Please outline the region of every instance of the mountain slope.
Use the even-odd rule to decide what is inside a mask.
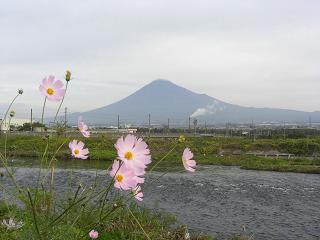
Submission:
[[[92,123],[103,123],[110,122],[114,123],[117,119],[118,114],[122,120],[129,122],[139,123],[148,121],[148,114],[150,114],[153,122],[160,122],[167,121],[168,118],[184,121],[186,120],[186,116],[190,116],[196,109],[206,105],[216,99],[203,94],[197,94],[174,84],[166,80],[156,80],[145,86],[131,95],[117,102],[101,108],[86,112],[81,114],[83,118]],[[73,122],[80,113],[70,114],[70,120]]]
[[[148,122],[148,114],[151,114],[152,123],[165,123],[169,117],[175,124],[185,124],[189,116],[202,120],[206,120],[213,123],[222,123],[229,122],[236,123],[245,122],[247,123],[252,121],[259,122],[281,121],[292,122],[307,122],[310,116],[313,121],[320,121],[320,112],[312,112],[312,113],[300,111],[282,109],[262,108],[244,107],[223,102],[207,95],[203,94],[198,94],[165,80],[155,80],[129,96],[117,102],[104,107],[81,113],[76,113],[69,115],[69,121],[74,123],[80,115],[88,122],[92,124],[115,124],[117,121],[117,115],[119,115],[122,122],[139,124]]]

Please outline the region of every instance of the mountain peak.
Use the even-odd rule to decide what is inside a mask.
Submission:
[[[177,86],[177,85],[170,81],[165,79],[157,79],[152,81],[146,86],[151,85],[160,85],[165,86],[163,85]]]
[[[172,82],[166,79],[156,79],[151,82],[152,83],[172,83]]]

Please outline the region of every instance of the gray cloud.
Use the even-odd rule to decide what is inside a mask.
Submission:
[[[71,69],[75,77],[66,104],[72,111],[80,111],[102,106],[122,98],[154,79],[164,78],[195,91],[208,94],[219,99],[241,105],[275,107],[308,110],[320,110],[319,92],[320,32],[319,26],[320,18],[318,12],[320,2],[316,0],[301,1],[297,0],[246,0],[242,1],[234,0],[170,0],[90,0],[51,1],[47,0],[13,0],[1,2],[0,13],[0,102],[6,102],[18,87],[23,87],[26,92],[21,100],[30,104],[41,105],[42,97],[37,93],[38,84],[45,75],[53,74],[62,79],[66,68]]]

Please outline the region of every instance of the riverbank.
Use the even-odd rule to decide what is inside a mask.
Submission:
[[[167,240],[185,240],[188,233],[190,235],[189,240],[213,240],[213,238],[204,234],[189,233],[187,227],[183,225],[177,225],[175,217],[173,215],[153,210],[146,209],[133,204],[129,206],[130,210],[139,222],[150,239]],[[104,240],[110,240],[114,239],[121,240],[145,240],[146,238],[139,225],[134,222],[131,215],[125,209],[121,209],[115,212],[117,216],[110,223],[110,220],[100,222],[97,228],[99,235],[99,239]],[[16,240],[31,239],[33,226],[32,219],[28,219],[28,210],[19,208],[14,205],[8,205],[4,202],[0,201],[0,220],[2,221],[14,217],[15,221],[21,222],[22,226],[18,229],[6,229],[2,224],[0,227],[0,232],[1,240]],[[77,224],[71,224],[68,222],[63,221],[55,226],[55,231],[50,233],[50,239],[61,239],[65,240],[84,239],[89,239],[86,233],[88,231],[86,226],[90,225],[94,219],[94,214],[99,214],[92,207],[90,214],[83,214],[81,219],[76,215],[79,215],[78,211],[74,211],[70,213],[70,218],[74,218],[78,217]],[[39,223],[48,221],[45,214],[38,214],[38,219]],[[56,217],[59,215],[54,215],[51,217]],[[86,237],[79,238],[84,235]],[[234,240],[238,238],[230,238]]]
[[[212,165],[239,166],[244,169],[265,170],[270,171],[289,172],[312,173],[320,173],[320,158],[318,157],[320,150],[320,138],[286,139],[259,139],[253,142],[252,140],[243,138],[234,138],[192,137],[187,139],[186,142],[177,146],[158,167],[165,169],[170,169],[174,167],[181,166],[181,153],[185,147],[190,147],[194,153],[199,165]],[[48,147],[49,155],[53,156],[55,149],[62,145],[61,149],[56,155],[56,159],[70,159],[70,154],[67,145],[69,139],[63,137],[59,138],[53,137],[48,138],[25,136],[19,136],[9,135],[7,145],[8,152],[11,158],[35,158],[39,157],[46,147],[47,142],[49,143]],[[102,134],[101,136],[88,139],[80,139],[85,141],[87,146],[90,150],[90,159],[100,161],[106,162],[103,167],[112,161],[117,156],[113,145],[117,139]],[[177,138],[145,138],[150,147],[154,164],[173,147],[177,142]],[[271,152],[275,155],[283,153],[292,154],[291,158],[254,156],[256,155],[266,155]],[[4,136],[0,136],[0,150],[4,152]]]

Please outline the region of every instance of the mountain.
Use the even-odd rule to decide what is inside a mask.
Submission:
[[[129,96],[119,101],[104,107],[81,113],[73,113],[68,116],[69,122],[75,123],[78,117],[82,116],[84,120],[92,124],[116,124],[118,114],[121,122],[139,124],[148,122],[148,115],[151,114],[151,123],[166,123],[168,118],[176,124],[185,124],[189,116],[201,120],[205,120],[209,123],[224,123],[228,122],[235,123],[248,123],[253,120],[256,122],[279,122],[283,121],[290,122],[308,122],[310,117],[314,121],[320,122],[320,112],[307,112],[283,109],[263,108],[245,107],[227,103],[204,94],[198,94],[186,89],[166,80],[155,80]]]

